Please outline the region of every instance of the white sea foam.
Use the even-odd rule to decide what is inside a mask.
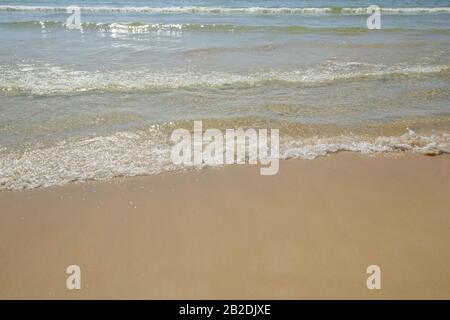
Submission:
[[[96,137],[79,141],[62,141],[51,147],[10,153],[6,149],[0,155],[0,189],[12,190],[62,185],[72,181],[97,180],[104,180],[119,176],[131,176],[147,174],[154,174],[171,168],[170,157],[170,150],[158,141],[164,141],[165,137],[161,137],[159,133],[151,128],[147,131],[133,132],[119,132],[110,136]]]
[[[235,13],[240,14],[328,14],[332,13],[359,14],[367,14],[367,7],[338,8],[324,7],[299,8],[285,7],[280,8],[260,7],[207,7],[197,6],[175,7],[150,7],[146,6],[138,7],[127,7],[89,6],[81,6],[81,11],[87,13],[91,12],[94,13],[108,12],[113,13],[139,13],[162,14],[231,14]],[[409,14],[420,13],[450,13],[450,7],[407,7],[405,8],[382,8],[382,12],[400,14],[405,13]],[[67,7],[55,6],[40,6],[10,5],[0,5],[0,11],[6,11],[65,12]]]
[[[142,69],[134,71],[87,71],[73,70],[62,66],[50,64],[30,64],[24,63],[11,66],[5,65],[0,66],[0,91],[12,91],[27,92],[38,95],[43,94],[58,94],[94,91],[125,92],[183,88],[214,87],[219,88],[224,86],[243,87],[260,85],[270,82],[301,83],[319,83],[368,77],[373,77],[437,73],[449,70],[449,66],[443,65],[397,65],[391,66],[353,62],[329,62],[322,64],[292,71],[273,71],[239,74],[211,71],[206,72],[177,70],[171,71]]]
[[[408,152],[429,155],[447,154],[450,153],[450,134],[446,133],[439,133],[424,135],[417,134],[408,128],[407,133],[400,136],[395,136],[385,137],[383,136],[371,139],[353,136],[341,136],[329,138],[286,139],[282,146],[283,151],[280,156],[283,158],[293,158],[314,159],[319,156],[345,151],[354,152],[359,152],[364,154],[394,152]]]
[[[355,33],[370,32],[370,29],[359,27],[309,27],[298,25],[285,26],[275,25],[270,26],[256,25],[222,24],[214,23],[210,24],[200,23],[177,23],[148,23],[134,21],[136,22],[121,22],[105,23],[85,22],[80,24],[84,31],[92,31],[101,33],[102,35],[109,34],[113,37],[117,34],[150,34],[154,35],[181,36],[183,32],[281,32],[289,34],[292,33],[343,33],[350,34]],[[36,21],[18,21],[0,22],[0,26],[23,28],[39,28],[43,29],[50,28],[67,28],[66,24],[60,21],[38,20]],[[392,29],[385,29],[386,32],[392,31],[399,32],[417,32],[426,30],[413,29],[409,28],[407,29],[396,28]],[[435,32],[435,30],[427,30]],[[445,30],[440,32],[446,32]]]
[[[52,147],[32,149],[22,152],[12,152],[0,147],[0,190],[16,190],[67,184],[74,181],[97,180],[106,180],[119,176],[151,175],[165,171],[181,170],[183,166],[174,166],[170,159],[171,144],[166,136],[155,126],[147,130],[132,132],[120,132],[107,136],[101,136],[78,141],[62,141]],[[402,136],[380,137],[371,139],[354,136],[343,136],[323,138],[310,138],[306,139],[282,137],[280,155],[282,159],[291,158],[312,159],[332,153],[343,151],[359,152],[364,154],[394,152],[406,152],[431,155],[450,153],[450,134],[440,133],[421,135],[410,130]]]

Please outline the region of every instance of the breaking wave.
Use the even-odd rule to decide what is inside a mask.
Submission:
[[[178,32],[182,31],[201,32],[275,32],[291,34],[298,33],[319,33],[342,34],[353,34],[370,33],[371,29],[359,27],[309,27],[300,25],[282,26],[249,25],[221,24],[216,23],[212,24],[178,23],[156,23],[134,22],[119,22],[107,23],[83,22],[80,27],[85,31],[93,30],[100,33],[123,34],[142,34],[164,32]],[[43,29],[62,28],[66,28],[65,22],[42,20],[40,21],[24,21],[0,22],[0,26],[20,28],[38,28]],[[426,29],[400,28],[384,28],[382,32],[400,32],[404,33],[425,32],[431,32],[435,34],[450,34],[450,30],[444,29]]]
[[[243,74],[214,71],[173,71],[140,69],[135,71],[80,71],[57,65],[49,64],[30,64],[4,65],[0,66],[0,91],[14,93],[28,93],[40,95],[75,93],[92,91],[113,92],[153,91],[158,90],[184,88],[237,88],[271,84],[308,84],[323,83],[364,78],[372,78],[394,76],[404,76],[439,73],[448,71],[450,67],[446,65],[399,65],[391,66],[353,62],[327,62],[319,65],[311,66],[291,71],[268,71]]]
[[[107,180],[114,177],[125,176],[148,175],[169,171],[180,170],[187,167],[175,166],[170,160],[171,144],[167,134],[162,131],[155,125],[146,130],[142,130],[134,132],[120,132],[107,136],[100,136],[78,141],[62,141],[51,147],[15,152],[0,148],[0,190],[15,190],[62,185],[70,182],[92,180]],[[398,136],[386,136],[374,138],[369,138],[354,136],[342,136],[322,138],[284,138],[281,130],[280,153],[280,159],[296,158],[305,159],[313,159],[319,156],[345,151],[357,152],[365,154],[397,152],[406,152],[429,155],[450,154],[450,134],[444,133],[418,134],[409,130],[405,134]]]
[[[372,139],[351,136],[343,136],[328,138],[310,138],[303,140],[295,140],[286,142],[282,151],[282,158],[293,158],[314,159],[319,156],[345,151],[354,152],[365,154],[395,152],[408,152],[426,155],[450,154],[450,134],[446,133],[438,133],[426,135],[417,134],[408,128],[406,133],[400,136],[383,136]]]
[[[363,7],[342,8],[340,7],[296,8],[286,7],[279,8],[261,7],[199,7],[195,6],[177,7],[132,7],[80,6],[81,12],[90,13],[139,13],[162,14],[367,14],[367,8]],[[430,13],[450,13],[450,7],[407,7],[403,8],[381,8],[382,12],[386,13],[401,14]],[[44,12],[66,12],[66,7],[48,6],[0,5],[0,11],[21,11]]]

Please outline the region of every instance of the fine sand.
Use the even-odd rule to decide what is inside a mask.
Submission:
[[[313,160],[289,160],[280,162],[280,170],[277,176],[259,176],[259,166],[245,165],[144,177],[122,178],[107,182],[91,182],[16,192],[0,192],[0,298],[139,298],[162,299],[239,299],[382,298],[450,298],[450,155],[431,157],[404,154],[369,156],[343,153]],[[81,290],[67,290],[66,285],[66,267],[73,264],[81,266]],[[366,286],[366,267],[374,264],[381,267],[381,290],[368,290]]]

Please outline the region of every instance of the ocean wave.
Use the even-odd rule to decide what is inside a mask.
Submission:
[[[169,7],[118,7],[96,6],[80,6],[81,12],[88,13],[139,13],[162,14],[367,14],[367,7],[352,7],[348,8],[340,7],[309,7],[311,8],[293,7],[207,7],[203,6]],[[450,7],[406,7],[402,8],[381,8],[382,12],[386,13],[401,14],[431,13],[450,13]],[[66,12],[67,7],[57,6],[50,6],[0,5],[0,11],[9,11],[54,12]]]
[[[300,25],[282,26],[247,25],[225,24],[204,24],[186,23],[182,24],[172,23],[156,23],[134,22],[115,22],[111,23],[101,22],[85,22],[80,24],[84,31],[92,30],[100,33],[123,34],[138,34],[157,33],[163,31],[171,31],[178,32],[183,31],[204,32],[274,32],[291,34],[300,33],[313,33],[350,34],[370,33],[371,29],[359,27],[309,27]],[[0,26],[20,28],[38,28],[42,29],[61,28],[66,28],[66,23],[58,21],[37,20],[35,21],[26,21],[0,22]],[[431,32],[434,34],[450,34],[450,30],[446,29],[424,29],[402,28],[384,28],[382,32],[400,32],[404,33],[427,32]]]
[[[0,190],[15,190],[28,189],[66,184],[70,182],[92,180],[108,180],[115,177],[124,176],[149,175],[168,171],[181,170],[187,168],[180,165],[174,165],[170,159],[171,145],[168,141],[168,135],[159,130],[157,124],[147,129],[134,132],[120,132],[107,136],[100,136],[78,141],[62,141],[51,147],[12,152],[0,148]],[[418,134],[410,130],[405,134],[398,136],[385,136],[372,138],[353,136],[341,136],[322,138],[292,138],[284,137],[281,130],[280,159],[292,158],[311,159],[333,153],[344,151],[356,152],[365,154],[399,152],[407,152],[427,155],[450,154],[450,134],[444,133]]]
[[[110,92],[123,92],[150,91],[183,88],[241,88],[271,84],[309,84],[333,82],[343,80],[397,76],[406,76],[446,72],[450,70],[448,65],[397,65],[391,66],[353,62],[327,62],[319,65],[311,66],[291,71],[277,71],[273,70],[244,74],[219,72],[219,71],[152,70],[142,69],[134,71],[86,71],[74,70],[63,66],[48,64],[30,64],[24,63],[11,66],[5,65],[0,65],[0,92],[13,93],[29,93],[37,95],[43,95],[76,93],[93,91]]]
[[[100,32],[123,33],[146,33],[159,30],[179,30],[183,29],[192,30],[201,29],[204,27],[214,29],[216,25],[188,24],[175,24],[153,23],[131,22],[98,23],[90,22],[80,23],[83,30],[96,30]],[[0,26],[24,28],[44,28],[42,29],[60,27],[66,28],[65,22],[44,20],[36,20],[34,21],[20,21],[0,22]],[[220,29],[228,29],[233,28],[233,25],[217,25],[217,28]]]
[[[446,133],[438,133],[425,135],[416,133],[408,128],[406,133],[400,136],[382,136],[371,139],[352,136],[344,136],[321,138],[310,138],[302,140],[287,140],[282,148],[281,157],[285,159],[290,158],[312,159],[329,154],[346,151],[351,152],[358,152],[364,154],[399,152],[408,152],[426,155],[450,154],[450,134]]]

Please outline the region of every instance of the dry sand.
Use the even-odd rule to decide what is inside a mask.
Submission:
[[[145,177],[115,179],[109,182],[92,182],[26,191],[0,193],[0,298],[85,298],[230,299],[381,298],[450,298],[450,156],[381,155],[374,157],[351,154],[338,154],[313,160],[290,160],[281,162],[279,175],[273,176],[259,176],[259,167],[246,165]],[[82,290],[66,290],[66,267],[73,264],[81,266]],[[382,290],[368,290],[366,286],[366,267],[373,264],[380,265]]]

